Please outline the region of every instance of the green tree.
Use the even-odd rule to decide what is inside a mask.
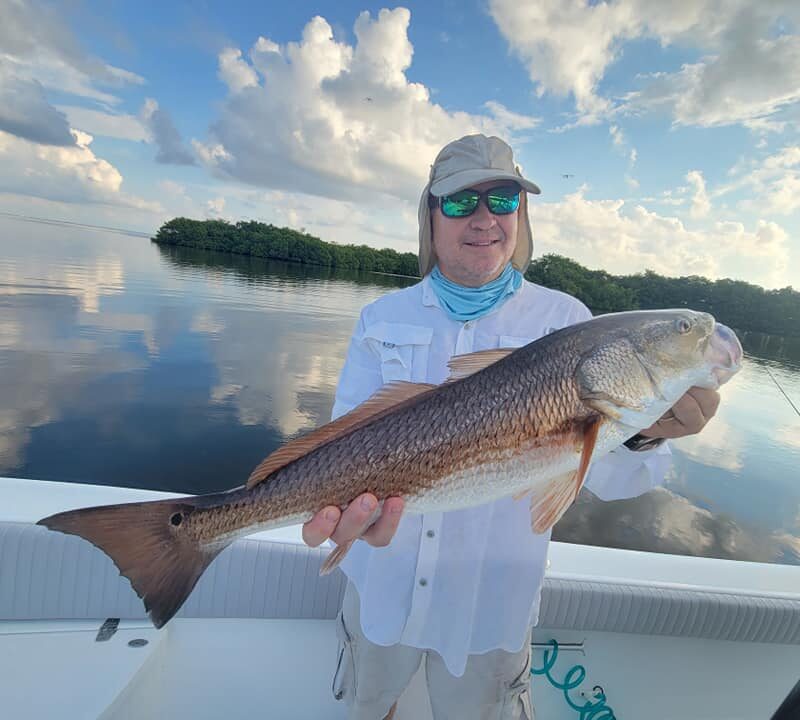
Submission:
[[[642,309],[686,307],[711,313],[719,320],[740,331],[752,331],[785,336],[800,336],[800,293],[789,287],[771,291],[743,281],[727,279],[713,281],[699,276],[665,277],[650,270],[630,275],[618,276],[599,270],[591,270],[564,256],[548,254],[532,262],[525,275],[530,281],[573,295],[583,302],[595,313]],[[164,246],[175,245],[346,270],[418,276],[417,256],[412,253],[399,253],[395,250],[329,243],[306,233],[253,221],[243,221],[233,224],[220,220],[200,221],[179,217],[164,223],[152,239]]]

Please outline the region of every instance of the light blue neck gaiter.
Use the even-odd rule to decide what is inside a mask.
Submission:
[[[499,307],[522,286],[523,274],[515,269],[509,261],[502,273],[494,280],[480,287],[468,287],[452,282],[444,276],[436,264],[430,274],[431,282],[440,304],[450,318],[461,321],[474,320]]]

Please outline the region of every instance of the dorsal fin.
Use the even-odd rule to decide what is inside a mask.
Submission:
[[[501,349],[484,350],[472,353],[453,356],[448,363],[448,368],[452,371],[446,382],[450,383],[473,374],[506,357],[518,348],[503,348]]]
[[[402,403],[435,388],[435,385],[409,382],[392,382],[382,387],[366,401],[341,417],[299,438],[288,442],[266,457],[252,472],[246,484],[248,490],[268,478],[271,474],[315,449],[330,442],[388,411]]]

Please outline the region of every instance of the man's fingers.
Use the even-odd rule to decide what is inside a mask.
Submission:
[[[651,437],[656,437],[668,439],[674,439],[687,435],[687,429],[680,421],[673,417],[667,420],[660,421],[646,431],[641,434]]]
[[[385,546],[389,544],[397,529],[401,517],[404,504],[402,498],[396,497],[391,498],[387,498],[384,502],[381,514],[377,521],[363,533],[363,539],[371,545],[378,547]]]
[[[716,413],[720,401],[720,397],[717,391],[692,386],[657,423],[643,431],[642,434],[651,437],[677,438],[692,434],[698,433]]]
[[[319,545],[329,538],[333,533],[341,516],[341,511],[336,506],[329,506],[320,511],[309,521],[303,525],[302,532],[302,536],[305,543],[311,547],[315,547]]]
[[[709,420],[716,414],[720,401],[720,395],[718,391],[696,387],[691,387],[687,394],[691,395],[698,404],[705,419]]]
[[[350,503],[343,513],[336,528],[331,537],[334,542],[340,545],[360,537],[371,523],[378,504],[377,498],[369,493],[365,493]]]
[[[335,506],[325,508],[319,512],[308,522],[303,525],[302,534],[304,542],[311,547],[316,547],[329,538],[340,545],[360,537],[373,546],[384,546],[389,544],[397,529],[402,513],[404,505],[402,498],[397,497],[389,498],[385,501],[380,515],[373,524],[378,504],[377,497],[368,493],[359,497],[342,512]]]
[[[676,420],[690,433],[699,431],[705,423],[705,418],[698,402],[693,396],[688,393],[683,395],[673,407],[672,410]]]

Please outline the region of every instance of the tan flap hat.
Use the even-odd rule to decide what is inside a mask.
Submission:
[[[514,161],[512,147],[496,136],[487,137],[481,133],[463,137],[448,144],[440,151],[431,167],[429,181],[422,193],[419,208],[419,269],[422,277],[428,274],[437,262],[432,245],[431,217],[428,202],[429,194],[439,197],[488,181],[503,180],[514,180],[526,191],[535,194],[541,193],[539,187],[522,176]],[[528,215],[526,193],[522,193],[518,213],[519,217],[516,247],[511,261],[514,267],[524,273],[530,263],[533,249],[532,232]]]

